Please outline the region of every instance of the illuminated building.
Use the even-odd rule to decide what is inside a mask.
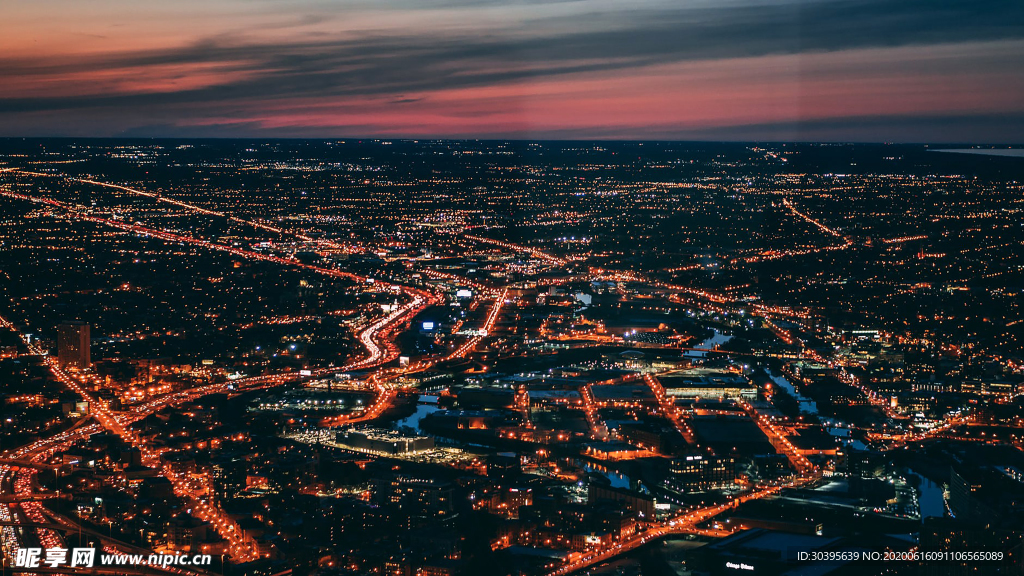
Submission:
[[[757,388],[751,382],[741,375],[729,372],[705,370],[687,370],[657,377],[664,388],[667,395],[680,398],[741,398],[748,401],[757,397]]]
[[[584,444],[584,454],[591,457],[602,460],[618,460],[638,458],[643,456],[647,456],[653,454],[648,450],[642,449],[623,442],[612,442],[595,442]]]
[[[343,446],[363,451],[385,454],[406,454],[434,449],[434,438],[419,436],[409,436],[394,431],[370,429],[362,430],[346,430],[337,432],[336,441]]]
[[[733,483],[736,478],[736,466],[734,458],[730,456],[689,455],[684,458],[673,460],[669,469],[669,475],[664,482],[666,487],[679,492],[693,492],[725,487]]]
[[[419,478],[401,475],[397,475],[389,479],[380,479],[376,484],[376,495],[379,502],[402,511],[410,515],[441,518],[450,517],[454,511],[453,493],[454,489],[451,483],[427,478]]]

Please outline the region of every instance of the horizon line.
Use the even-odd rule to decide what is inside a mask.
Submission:
[[[1024,148],[1024,141],[1015,143],[1001,142],[934,141],[883,141],[861,140],[819,140],[691,139],[583,138],[540,138],[536,139],[487,137],[419,137],[407,136],[397,137],[375,136],[170,136],[62,136],[0,136],[0,141],[22,140],[143,140],[204,141],[230,141],[235,140],[258,141],[354,141],[419,143],[424,142],[521,142],[525,143],[560,142],[616,143],[701,144],[836,145],[920,146],[966,146],[970,148],[1015,149]]]

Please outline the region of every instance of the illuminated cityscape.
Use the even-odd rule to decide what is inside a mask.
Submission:
[[[91,0],[0,1],[0,576],[1024,576],[1024,0]]]
[[[356,576],[842,574],[1021,574],[1024,560],[1024,159],[1000,149],[897,144],[782,144],[610,141],[337,139],[299,140],[88,139],[0,139],[0,537],[6,572],[53,573],[14,566],[19,549],[93,548],[111,554],[205,554],[210,566],[120,567],[102,573]]]

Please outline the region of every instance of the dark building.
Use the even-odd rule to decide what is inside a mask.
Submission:
[[[843,558],[842,553],[858,553],[867,550],[851,540],[771,531],[756,528],[742,531],[701,548],[694,555],[695,565],[700,573],[717,576],[752,575],[757,576],[806,574],[839,576],[877,574],[883,573],[872,569],[876,567]],[[799,552],[812,553],[837,553],[837,561],[823,561],[800,558]]]
[[[515,477],[522,473],[522,467],[521,458],[515,453],[505,452],[489,456],[487,460],[487,475],[490,477],[502,478]]]
[[[61,366],[70,367],[87,368],[91,365],[90,350],[90,325],[81,321],[63,322],[58,326],[57,334],[58,361]]]
[[[505,535],[512,542],[523,542],[542,543],[547,547],[565,548],[578,545],[576,536],[580,535],[601,538],[605,538],[604,542],[618,541],[634,534],[636,530],[638,513],[628,509],[622,503],[608,500],[597,502],[592,501],[585,504],[572,504],[548,497],[534,498],[533,504],[519,507],[520,520]],[[581,542],[587,544],[586,537]]]
[[[949,507],[954,517],[962,521],[988,527],[1018,527],[1024,524],[1024,484],[1009,477],[993,468],[982,468],[958,467],[951,469]]]
[[[976,494],[981,488],[981,483],[973,474],[961,473],[955,469],[951,469],[951,478],[949,492],[949,506],[955,517],[965,521],[980,522],[995,515],[995,511],[984,504]]]
[[[921,552],[975,552],[1002,553],[1001,559],[986,562],[982,564],[977,561],[953,559],[943,563],[925,563],[920,574],[931,576],[954,576],[978,574],[979,565],[993,574],[1024,574],[1024,532],[1018,530],[996,529],[985,527],[966,521],[949,518],[927,518],[922,525],[919,542]]]
[[[654,517],[655,507],[655,498],[638,492],[590,483],[588,490],[588,503],[593,506],[602,503],[615,503],[629,510],[642,518],[650,520]]]
[[[652,450],[665,454],[670,454],[676,450],[682,449],[686,441],[674,429],[670,429],[648,422],[628,422],[620,425],[618,429],[619,436],[626,442],[633,445]]]
[[[876,478],[882,476],[886,470],[886,460],[884,455],[877,453],[864,451],[854,450],[849,452],[845,456],[845,461],[847,470],[851,475],[866,478]]]

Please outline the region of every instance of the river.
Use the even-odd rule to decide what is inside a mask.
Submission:
[[[800,413],[812,414],[817,415],[818,409],[814,401],[801,395],[797,390],[793,384],[788,381],[784,376],[774,374],[769,370],[767,373],[774,384],[784,389],[790,395],[798,401]]]
[[[920,483],[918,487],[918,504],[922,520],[929,517],[937,517],[942,518],[945,514],[945,503],[944,499],[943,488],[929,479],[913,471],[908,471],[909,475],[915,476],[919,479]]]
[[[695,348],[710,350],[717,348],[717,347],[730,341],[734,336],[725,334],[713,329],[713,335],[704,341],[692,347]],[[703,351],[693,350],[689,350],[684,353],[684,357],[691,358],[706,358],[707,352]]]
[[[419,426],[422,419],[431,414],[443,410],[437,404],[437,397],[424,395],[420,397],[416,410],[413,414],[396,422],[394,428],[399,429],[406,427],[413,429],[418,435],[423,433]]]

